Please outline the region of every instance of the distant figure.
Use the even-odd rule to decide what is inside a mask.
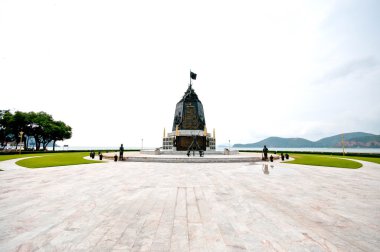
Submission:
[[[285,157],[288,161],[289,157],[289,156],[286,152]]]
[[[267,160],[268,158],[268,149],[265,144],[263,150],[264,156],[264,160]]]
[[[189,158],[190,154],[190,150],[187,151],[187,155]]]
[[[123,159],[123,155],[124,149],[123,144],[121,144],[119,151],[120,156],[119,154],[119,160],[125,160]]]
[[[101,152],[99,152],[99,160],[102,160],[103,156]]]
[[[281,153],[281,160],[284,161],[284,155],[285,154]]]
[[[199,151],[200,157],[203,157],[204,156],[204,152],[201,150]]]
[[[270,155],[270,162],[273,162],[273,157],[274,156]]]

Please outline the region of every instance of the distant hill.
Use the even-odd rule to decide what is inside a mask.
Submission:
[[[253,148],[262,147],[265,145],[269,148],[275,148],[273,147],[282,148],[332,148],[341,147],[342,134],[324,138],[323,138],[315,142],[302,138],[292,138],[270,137],[263,140],[255,143],[243,144],[234,144],[233,147],[236,148]],[[376,135],[368,133],[360,132],[354,132],[352,133],[345,133],[344,136],[345,147],[350,147],[354,148],[358,147],[367,148],[380,148],[380,135]]]
[[[341,147],[342,135],[343,134],[341,134],[333,136],[324,138],[323,138],[315,142],[315,147]],[[346,146],[346,142],[351,140],[352,139],[358,139],[358,142],[362,141],[360,139],[364,137],[368,137],[370,138],[366,140],[364,139],[362,140],[367,141],[370,139],[371,139],[377,135],[367,133],[359,132],[355,132],[351,133],[348,133],[344,134],[344,138],[345,144]]]
[[[274,137],[270,137],[256,143],[244,144],[234,144],[233,147],[262,147],[265,145],[268,147],[280,147],[284,146],[293,148],[312,147],[313,147],[314,143],[314,142],[301,138],[288,138]]]

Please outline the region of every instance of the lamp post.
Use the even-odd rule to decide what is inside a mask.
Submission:
[[[20,131],[20,136],[19,134],[20,138],[20,150],[19,154],[21,154],[21,152],[22,146],[21,148],[22,139],[24,132],[22,131]]]

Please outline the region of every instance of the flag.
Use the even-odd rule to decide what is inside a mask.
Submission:
[[[190,75],[191,79],[196,80],[197,74],[190,71]]]

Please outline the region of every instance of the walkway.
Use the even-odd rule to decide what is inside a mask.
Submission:
[[[197,164],[106,162],[106,163],[37,169],[15,169],[0,172],[0,251],[34,251],[40,249],[46,251],[276,251],[377,251],[380,245],[380,165],[364,162],[365,166],[357,170],[284,164],[277,162],[273,164],[237,163]]]

